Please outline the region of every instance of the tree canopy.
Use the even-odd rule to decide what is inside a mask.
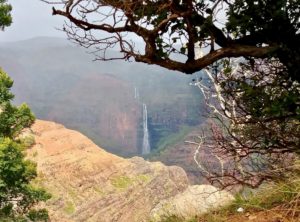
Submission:
[[[19,136],[23,129],[30,126],[34,122],[35,118],[27,105],[23,103],[21,106],[17,107],[11,104],[11,101],[15,96],[10,92],[13,82],[7,74],[0,69],[0,221],[13,221],[42,220],[46,220],[48,217],[47,211],[43,209],[39,210],[35,210],[31,209],[40,201],[45,201],[50,198],[50,195],[43,189],[31,185],[32,180],[37,177],[36,164],[29,160],[25,160],[25,149],[32,144],[25,143]]]
[[[128,59],[133,58],[137,61],[152,64],[156,64],[169,69],[191,74],[198,71],[223,58],[244,56],[257,58],[276,57],[288,68],[291,78],[299,80],[299,69],[300,55],[299,51],[300,39],[299,9],[300,5],[299,0],[197,0],[180,1],[176,0],[139,0],[135,1],[127,0],[102,0],[98,1],[80,0],[70,0],[66,1],[55,1],[52,14],[66,17],[70,22],[65,25],[63,29],[71,39],[86,47],[95,47],[98,59],[106,60],[115,59]],[[107,50],[111,48],[117,48],[121,53],[121,57],[109,57]],[[143,40],[144,50],[138,49],[133,39]],[[199,49],[204,50],[204,57],[198,54]],[[53,1],[42,0],[49,3]]]
[[[9,26],[12,22],[12,18],[10,12],[11,14],[12,6],[6,3],[8,1],[6,0],[0,0],[0,27],[3,31],[5,27]]]
[[[26,104],[22,104],[19,108],[11,104],[11,100],[15,97],[9,90],[12,86],[13,82],[8,75],[1,70],[0,83],[0,137],[5,137],[14,138],[18,136],[22,129],[30,126],[34,121],[34,117],[29,108]]]
[[[223,67],[215,73],[213,71],[205,70],[212,84],[208,87],[204,82],[198,81],[194,84],[199,87],[204,96],[207,105],[210,109],[210,116],[215,120],[210,125],[212,145],[211,153],[220,161],[222,168],[214,167],[203,171],[204,175],[213,183],[223,187],[227,187],[236,184],[245,184],[252,187],[257,187],[266,180],[283,180],[298,170],[294,165],[300,153],[300,84],[290,79],[286,68],[276,59],[256,59],[254,63],[224,62]],[[201,168],[207,169],[200,160]],[[202,139],[200,146],[206,145]]]

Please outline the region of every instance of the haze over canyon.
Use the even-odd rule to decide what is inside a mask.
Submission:
[[[3,69],[7,71],[15,81],[13,90],[16,96],[15,102],[18,104],[22,102],[28,103],[38,118],[58,122],[83,133],[99,145],[109,151],[122,156],[130,156],[146,154],[163,146],[165,141],[184,130],[198,125],[203,122],[202,113],[203,107],[201,94],[197,88],[189,84],[195,76],[184,75],[178,72],[174,72],[158,67],[132,62],[117,61],[107,62],[93,61],[94,57],[82,49],[63,39],[42,37],[24,41],[5,43],[0,44],[0,57]],[[148,139],[148,144],[145,145],[145,135]],[[142,114],[147,112],[147,118]],[[142,151],[145,146],[148,151]],[[144,127],[147,120],[147,128]]]

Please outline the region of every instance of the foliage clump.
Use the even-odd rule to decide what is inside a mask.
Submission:
[[[300,136],[300,87],[299,82],[290,78],[287,68],[275,58],[259,60],[241,61],[234,62],[226,60],[215,70],[206,70],[207,74],[211,81],[210,89],[201,82],[196,83],[201,90],[209,109],[209,113],[212,118],[211,125],[211,137],[206,140],[213,143],[211,151],[213,156],[218,160],[220,167],[210,167],[202,159],[198,164],[206,178],[213,184],[223,188],[239,185],[246,185],[256,189],[266,181],[276,181],[286,179],[289,174],[294,171],[293,164],[299,158]],[[204,142],[203,137],[199,144],[200,149]]]
[[[116,188],[121,189],[125,189],[127,188],[134,183],[134,180],[130,178],[127,176],[118,176],[120,177],[116,177],[111,180],[111,184]]]
[[[5,27],[9,26],[12,22],[12,18],[10,13],[12,10],[12,6],[8,4],[6,4],[7,0],[0,0],[0,29],[4,30]]]
[[[299,0],[256,1],[250,0],[215,0],[163,1],[159,0],[139,1],[120,1],[110,0],[97,2],[85,0],[71,1],[55,0],[49,0],[46,2],[54,4],[53,15],[59,15],[64,17],[69,21],[63,28],[70,39],[82,46],[93,48],[97,59],[102,60],[121,59],[128,60],[132,58],[136,61],[151,64],[155,64],[169,69],[191,74],[200,70],[222,59],[233,57],[258,58],[269,58],[273,56],[279,59],[282,64],[288,68],[291,79],[299,81],[299,66],[300,56],[299,49],[294,46],[299,45]],[[140,50],[134,42],[132,36],[139,37],[143,42],[145,46],[144,50]],[[121,53],[111,56],[108,52],[113,47]],[[199,54],[199,49],[207,52],[205,56]],[[98,17],[97,23],[93,18]]]
[[[27,105],[23,104],[18,107],[11,104],[14,95],[10,92],[13,82],[7,74],[0,69],[0,221],[36,221],[41,220],[45,221],[49,218],[47,212],[44,208],[40,210],[32,208],[41,201],[45,201],[51,197],[44,189],[34,187],[31,183],[32,180],[37,177],[36,164],[29,160],[25,160],[25,149],[29,145],[18,138],[24,128],[28,127],[33,124],[35,118]]]

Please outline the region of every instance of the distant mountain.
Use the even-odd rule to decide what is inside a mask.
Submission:
[[[36,50],[41,48],[60,47],[67,46],[71,46],[72,44],[71,42],[65,39],[56,37],[36,37],[34,38],[28,39],[15,42],[0,42],[0,47],[2,48],[6,48],[10,50],[12,49],[25,50],[31,49],[32,50]],[[13,44],[13,48],[12,46]]]
[[[60,122],[70,128],[83,132],[99,145],[111,152],[125,156],[131,156],[141,154],[141,150],[143,134],[142,105],[146,103],[148,110],[148,119],[150,138],[150,145],[152,149],[159,147],[165,138],[179,131],[185,126],[194,126],[202,123],[202,98],[200,92],[195,87],[188,85],[194,77],[171,71],[155,66],[132,62],[116,61],[107,62],[93,61],[94,57],[83,49],[73,45],[64,39],[43,37],[17,42],[0,43],[0,66],[14,79],[15,83],[13,90],[16,95],[15,103],[27,102],[32,108],[38,118]]]

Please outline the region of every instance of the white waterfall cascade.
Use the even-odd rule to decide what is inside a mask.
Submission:
[[[134,98],[138,100],[139,98],[139,92],[136,86],[135,88],[135,94]]]
[[[148,123],[147,108],[146,104],[143,104],[143,135],[144,133],[143,138],[142,153],[143,155],[148,154],[150,153],[151,149],[149,140]]]

